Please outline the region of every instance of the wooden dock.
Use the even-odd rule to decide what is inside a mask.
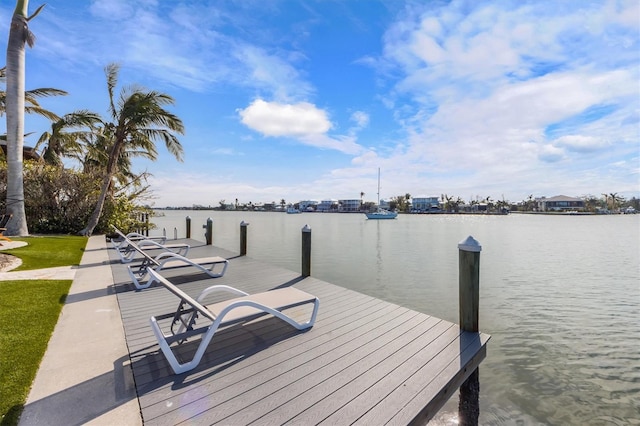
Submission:
[[[194,297],[204,288],[216,284],[226,284],[251,293],[292,285],[318,297],[321,305],[314,328],[301,332],[272,317],[230,327],[217,333],[197,369],[175,376],[158,347],[149,324],[150,316],[176,311],[178,299],[162,287],[153,286],[147,290],[134,291],[125,267],[111,249],[112,270],[144,424],[321,424],[423,424],[435,414],[485,357],[488,334],[461,332],[458,325],[325,282],[192,240],[178,240],[192,244],[188,257],[223,256],[231,261],[225,277],[212,279],[204,275],[176,270],[162,271],[164,275]],[[180,354],[190,357],[198,342],[181,344]],[[295,315],[306,315],[302,308]]]

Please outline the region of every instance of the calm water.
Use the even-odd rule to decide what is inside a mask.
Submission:
[[[301,229],[307,223],[312,229],[312,276],[454,322],[458,322],[458,242],[471,235],[482,244],[480,288],[480,329],[493,336],[488,345],[488,355],[480,368],[481,402],[481,424],[551,425],[640,425],[640,215],[590,216],[542,216],[513,214],[508,216],[422,215],[405,215],[394,221],[369,221],[361,214],[302,214],[196,211],[165,211],[165,216],[152,219],[159,226],[151,234],[161,234],[163,227],[172,239],[175,227],[180,238],[185,236],[185,216],[192,217],[192,238],[204,241],[204,225],[209,216],[214,220],[213,244],[237,252],[239,248],[239,225],[242,220],[249,222],[247,255],[300,272]],[[458,397],[453,397],[432,424],[455,424]]]

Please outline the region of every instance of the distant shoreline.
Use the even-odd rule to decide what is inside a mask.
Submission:
[[[563,211],[559,212],[553,211],[548,211],[544,212],[538,211],[509,211],[508,213],[490,212],[451,212],[440,211],[436,212],[429,212],[415,213],[397,212],[401,215],[459,215],[490,216],[507,216],[511,214],[546,215],[555,216],[599,216],[625,214],[623,213],[608,213],[610,214],[592,212],[570,211]],[[262,213],[279,213],[283,214],[287,211],[277,210],[239,210],[231,209],[207,208],[170,207],[154,207],[150,210],[167,211],[205,211],[228,212],[243,212],[250,211]],[[365,212],[345,212],[331,211],[319,212],[300,212],[300,214],[365,214]]]

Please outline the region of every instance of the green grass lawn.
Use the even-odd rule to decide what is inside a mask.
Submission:
[[[4,251],[0,248],[0,252],[18,257],[22,260],[22,264],[13,271],[37,269],[61,266],[78,265],[80,261],[88,238],[80,236],[45,236],[41,237],[35,236],[32,237],[13,238],[14,241],[25,241],[29,245]]]
[[[0,281],[0,425],[16,425],[29,391],[72,282],[71,280],[17,280],[13,281]],[[14,239],[29,242],[27,246],[6,251],[23,259],[23,265],[17,269],[24,270],[79,264],[87,238],[71,236],[54,236],[52,237],[28,237]]]

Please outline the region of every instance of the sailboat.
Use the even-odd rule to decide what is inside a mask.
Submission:
[[[367,219],[394,219],[397,217],[397,213],[380,208],[380,170],[378,167],[378,181],[377,204],[377,211],[370,213],[366,213]]]

